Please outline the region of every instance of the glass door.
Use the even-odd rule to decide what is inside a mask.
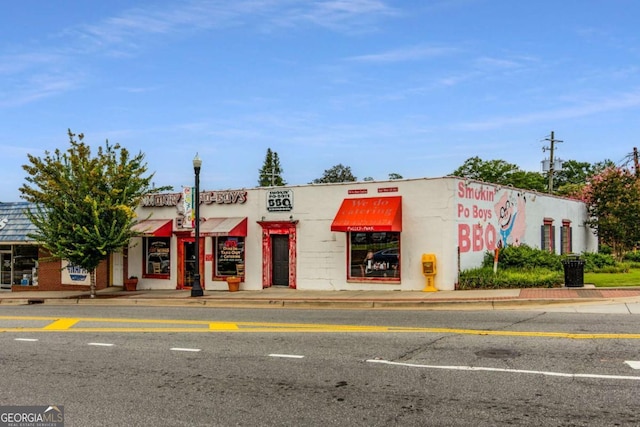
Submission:
[[[0,252],[0,287],[10,289],[11,287],[11,280],[12,276],[11,267],[11,252]]]

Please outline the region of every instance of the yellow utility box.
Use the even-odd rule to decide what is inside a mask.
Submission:
[[[422,254],[422,268],[423,274],[426,278],[426,285],[423,291],[426,292],[436,292],[437,290],[434,285],[434,277],[437,273],[436,262],[436,258],[435,254]]]

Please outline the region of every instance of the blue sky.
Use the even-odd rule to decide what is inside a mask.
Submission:
[[[503,159],[529,171],[539,171],[545,142],[551,131],[562,141],[555,154],[564,160],[621,162],[634,149],[640,134],[640,33],[637,25],[640,3],[635,0],[403,0],[110,0],[4,1],[0,18],[0,201],[19,201],[27,153],[42,156],[45,150],[67,147],[67,129],[85,134],[85,141],[97,146],[107,140],[144,153],[156,185],[192,185],[192,160],[197,151],[203,160],[201,187],[208,190],[254,188],[268,147],[278,153],[288,184],[307,184],[338,163],[351,167],[356,178],[386,179],[391,172],[410,178],[443,176],[451,173],[468,158]]]

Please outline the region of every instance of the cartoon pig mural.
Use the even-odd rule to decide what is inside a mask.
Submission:
[[[526,200],[523,194],[519,193],[515,196],[510,191],[505,191],[502,196],[494,206],[494,210],[498,219],[499,230],[501,238],[499,244],[503,247],[510,245],[517,246],[523,243],[523,239],[526,225]]]

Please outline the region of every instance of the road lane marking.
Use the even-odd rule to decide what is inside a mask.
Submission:
[[[0,332],[72,332],[81,333],[85,332],[120,333],[193,333],[214,332],[277,333],[421,333],[490,336],[548,338],[601,340],[599,339],[640,340],[640,333],[577,333],[534,331],[481,330],[471,329],[410,327],[324,324],[242,322],[229,322],[205,320],[143,319],[121,318],[72,318],[21,316],[0,316],[0,320],[32,322],[51,322],[43,326],[39,325],[24,327],[0,327]],[[84,322],[94,323],[105,326],[81,327]]]
[[[25,338],[16,338],[13,340],[17,341],[30,342],[37,342],[38,340],[39,339]]]
[[[632,368],[638,370],[636,369],[640,369],[640,361],[625,361],[625,363],[629,365]]]
[[[216,330],[220,331],[225,330],[223,331],[235,330],[239,329],[238,325],[237,323],[221,322],[213,322],[209,323],[209,330]]]
[[[88,345],[93,346],[111,347],[115,345],[111,343],[88,343]]]
[[[281,354],[269,354],[268,356],[272,357],[287,358],[304,358],[304,356],[302,355]]]
[[[510,369],[483,367],[461,366],[452,366],[430,365],[416,364],[412,363],[396,362],[378,359],[370,359],[365,362],[417,368],[432,369],[466,371],[483,371],[509,373],[542,375],[546,376],[570,378],[574,379],[579,378],[602,379],[629,380],[640,381],[640,376],[623,376],[613,375],[591,374],[576,374],[556,372],[525,370]]]
[[[191,352],[200,352],[201,350],[202,349],[188,348],[170,348],[170,350],[174,351]]]
[[[80,319],[74,318],[62,318],[56,320],[52,323],[44,327],[43,329],[48,330],[66,330],[70,328],[80,321]]]

